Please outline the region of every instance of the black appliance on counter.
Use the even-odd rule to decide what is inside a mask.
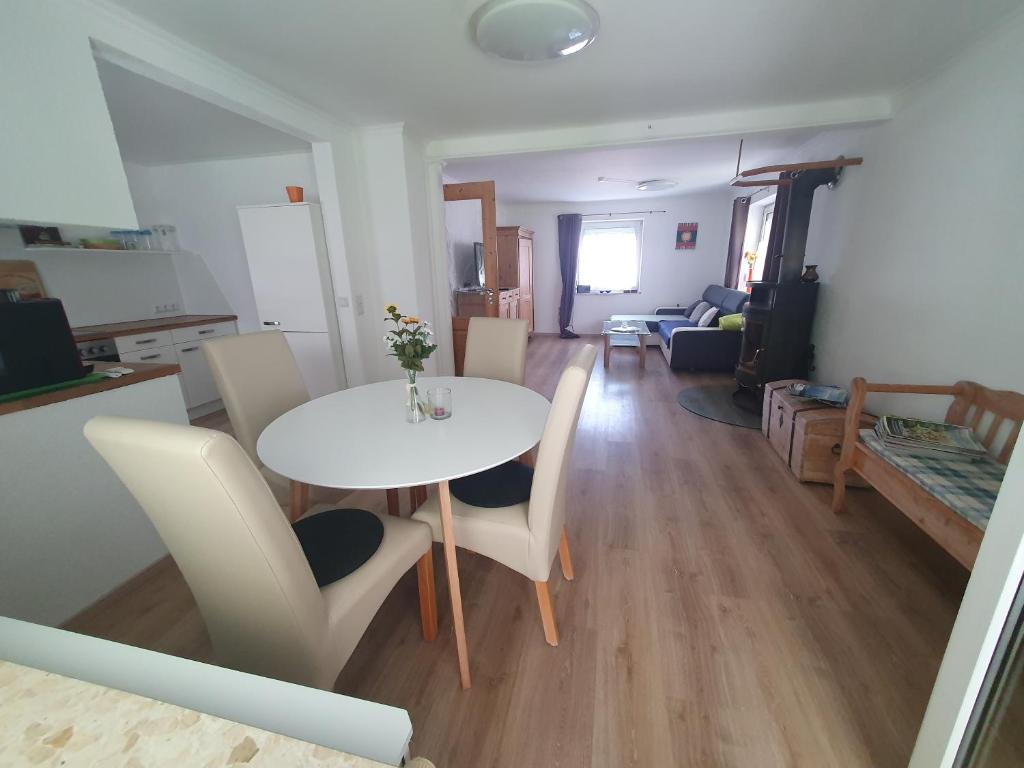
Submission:
[[[56,299],[37,299],[21,301],[0,301],[0,395],[81,378],[92,371],[92,365],[83,365],[62,303]]]

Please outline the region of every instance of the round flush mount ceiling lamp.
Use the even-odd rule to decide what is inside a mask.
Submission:
[[[482,50],[497,57],[515,61],[532,61],[558,59],[577,53],[594,41],[599,29],[599,18],[595,9],[583,0],[489,0],[474,13],[470,21],[470,27],[476,41]]]
[[[635,187],[639,191],[646,192],[661,191],[673,188],[677,186],[677,182],[671,180],[661,179],[651,179],[638,182]]]
[[[677,186],[677,182],[669,179],[650,179],[637,181],[612,177],[601,176],[596,180],[603,183],[624,183],[632,185],[637,191],[646,192],[652,192],[668,190]]]

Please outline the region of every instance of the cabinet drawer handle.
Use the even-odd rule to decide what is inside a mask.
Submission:
[[[197,331],[199,335],[203,335],[213,333],[215,332],[215,329],[205,329]]]
[[[134,341],[138,345],[153,343],[157,341],[157,338],[148,338],[144,339],[140,339]]]
[[[195,346],[191,347],[181,349],[182,352],[192,352],[198,350],[199,348]]]
[[[280,326],[280,322],[276,321],[263,321],[262,325],[269,326]]]
[[[155,354],[141,356],[139,360],[148,360],[157,359],[163,356],[160,352]]]
[[[837,457],[841,455],[841,443],[835,443],[830,450],[832,454]]]

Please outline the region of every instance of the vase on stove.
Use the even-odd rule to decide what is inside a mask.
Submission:
[[[804,272],[801,276],[800,281],[807,283],[814,283],[818,281],[820,276],[817,271],[817,264],[807,264]]]

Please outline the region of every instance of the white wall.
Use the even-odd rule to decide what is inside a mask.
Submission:
[[[0,464],[4,497],[0,541],[0,615],[51,625],[62,623],[168,553],[149,519],[118,477],[84,438],[83,425],[97,414],[188,424],[178,376],[169,376],[54,404],[0,416]]]
[[[402,373],[395,360],[385,355],[381,338],[386,329],[383,311],[384,304],[396,303],[404,314],[414,314],[431,321],[435,320],[429,224],[427,217],[427,175],[420,145],[408,136],[402,123],[366,127],[360,132],[371,251],[376,283],[380,288],[379,299],[367,307],[367,323],[376,340],[367,344],[368,371],[374,379],[394,379]],[[430,376],[436,369],[436,359],[432,358],[424,363],[425,372]]]
[[[448,256],[448,282],[451,295],[451,312],[453,316],[458,312],[454,292],[468,284],[475,286],[478,280],[478,276],[475,263],[475,242],[482,242],[482,214],[480,201],[476,200],[446,201],[444,207],[446,237]]]
[[[16,221],[134,228],[135,216],[87,34],[83,33],[80,20],[53,2],[11,2],[3,5],[3,21],[0,25],[0,99],[3,105],[0,125],[0,218]]]
[[[144,223],[174,224],[177,228],[181,247],[201,255],[230,308],[238,315],[240,331],[245,332],[260,330],[252,286],[237,214],[237,206],[287,201],[284,186],[294,184],[305,188],[306,200],[315,202],[319,199],[310,153],[291,154],[157,166],[126,165],[129,183],[140,220]],[[198,313],[216,312],[216,294],[193,295],[189,310]]]
[[[1024,100],[1020,86],[1024,76],[1024,15],[1019,14],[995,34],[967,52],[938,75],[910,93],[891,122],[862,131],[853,131],[829,146],[810,147],[801,157],[864,154],[864,166],[850,169],[837,191],[819,190],[815,198],[807,261],[820,263],[823,282],[815,331],[819,379],[846,384],[855,375],[882,382],[949,383],[968,378],[992,387],[1024,390],[1019,272],[1024,262],[1020,231],[1021,203],[1013,173],[1024,165]],[[946,404],[940,397],[911,402],[904,398],[874,407],[939,417]]]
[[[644,219],[640,292],[636,294],[606,295],[576,295],[572,325],[577,333],[600,333],[600,322],[617,313],[650,313],[656,307],[690,303],[711,283],[722,284],[731,218],[732,191],[724,190],[709,193],[644,200],[576,203],[498,204],[498,226],[518,225],[534,231],[534,294],[536,331],[543,333],[557,333],[561,280],[558,258],[557,215],[563,213],[599,213],[636,211],[641,209],[666,210],[666,214],[653,214],[627,217]],[[697,246],[692,250],[675,250],[676,225],[683,222],[699,222]]]

